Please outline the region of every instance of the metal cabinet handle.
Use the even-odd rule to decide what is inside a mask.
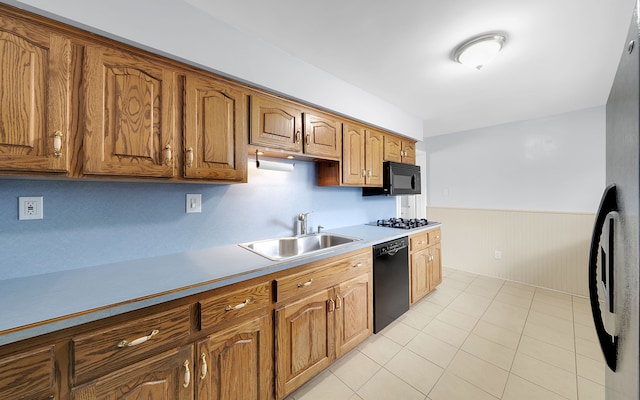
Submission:
[[[301,134],[300,130],[297,130],[295,134],[295,142],[300,142],[301,140]]]
[[[306,144],[307,146],[311,144],[310,138],[310,134],[306,134],[305,137]]]
[[[63,157],[62,156],[62,139],[63,135],[61,131],[56,131],[54,134],[54,144],[53,142],[54,150],[54,157],[59,158]]]
[[[313,279],[310,279],[306,282],[302,283],[298,283],[297,286],[299,288],[303,287],[307,287],[311,285],[313,281]]]
[[[187,360],[186,359],[183,365],[185,369],[184,378],[183,387],[186,388],[189,386],[191,378],[191,373],[189,367],[189,361]]]
[[[228,311],[241,309],[243,308],[250,303],[251,299],[249,298],[248,297],[245,301],[235,306],[228,305],[225,307],[225,311]]]
[[[352,268],[358,268],[362,266],[364,264],[362,263],[358,263],[353,265],[352,264]]]
[[[371,177],[372,177],[372,170],[368,170],[368,176]]]
[[[342,300],[340,296],[336,296],[335,304],[336,304],[335,308],[338,309],[340,309],[342,306]]]
[[[191,147],[190,146],[187,150],[187,155],[186,160],[187,158],[187,162],[186,164],[188,168],[191,168],[193,164],[194,156],[193,148]]]
[[[205,353],[201,353],[200,360],[201,358],[201,370],[200,379],[204,379],[206,376],[208,368],[206,361],[206,357]]]
[[[129,342],[130,341],[124,340],[120,341],[117,346],[120,348],[136,346],[137,345],[144,343],[160,332],[158,329],[154,329],[149,335],[141,337]]]
[[[362,177],[366,177],[366,169],[363,169],[362,172]]]
[[[167,166],[171,166],[172,162],[172,149],[171,145],[167,144],[165,147],[165,163]]]

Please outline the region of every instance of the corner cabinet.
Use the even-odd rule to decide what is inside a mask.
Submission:
[[[276,359],[276,399],[282,399],[323,370],[335,360],[372,334],[373,303],[372,292],[372,272],[371,249],[362,252],[352,253],[349,257],[276,280],[278,301],[275,313]]]
[[[152,59],[123,51],[98,45],[90,45],[85,48],[84,72],[85,94],[84,159],[83,174],[136,176],[147,177],[171,177],[175,175],[177,135],[176,116],[178,109],[177,99],[178,93],[176,71]]]
[[[247,108],[248,96],[240,90],[218,82],[210,78],[191,74],[186,76],[185,93],[184,159],[184,178],[191,178],[227,180],[243,182],[247,182],[247,147],[246,142]]]
[[[63,35],[35,24],[0,15],[0,73],[0,171],[33,172],[50,172],[67,173],[70,167],[70,157],[69,144],[71,135],[70,124],[71,90],[71,41]]]
[[[438,228],[416,234],[409,236],[410,248],[410,303],[413,304],[435,289],[442,281],[441,250],[441,230]]]

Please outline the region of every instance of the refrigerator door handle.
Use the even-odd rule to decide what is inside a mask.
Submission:
[[[596,331],[601,348],[607,364],[612,371],[616,372],[617,360],[618,336],[613,336],[608,333],[605,328],[600,308],[598,297],[597,274],[597,261],[600,245],[600,237],[603,231],[605,222],[609,213],[618,211],[616,184],[612,184],[605,189],[600,204],[594,227],[590,246],[588,276],[590,303]],[[613,268],[613,263],[607,263],[609,268]],[[609,300],[613,300],[612,292]],[[612,291],[613,285],[609,288]],[[603,270],[603,274],[607,273]]]

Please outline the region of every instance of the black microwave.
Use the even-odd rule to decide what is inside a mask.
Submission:
[[[416,165],[388,161],[383,163],[383,187],[369,187],[363,188],[362,192],[363,196],[382,195],[410,195],[421,194],[421,178],[420,167]]]

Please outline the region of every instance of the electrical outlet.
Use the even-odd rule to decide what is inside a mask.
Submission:
[[[43,196],[37,197],[19,197],[19,201],[18,220],[24,220],[43,219]]]
[[[186,213],[201,213],[201,194],[186,194]]]
[[[502,259],[502,252],[497,250],[494,253],[494,258],[499,260]]]

